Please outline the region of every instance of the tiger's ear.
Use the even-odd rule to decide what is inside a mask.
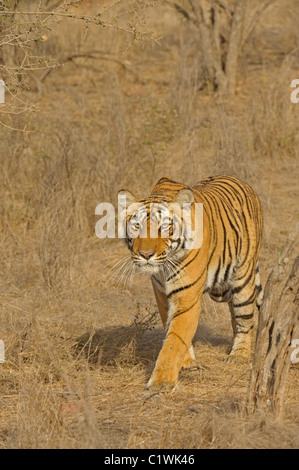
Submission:
[[[130,204],[138,202],[137,198],[136,198],[132,192],[123,189],[118,192],[118,203],[121,209],[127,209]]]
[[[174,202],[178,202],[180,205],[187,204],[192,204],[194,201],[194,195],[191,189],[185,188],[184,188],[177,193],[174,199]]]

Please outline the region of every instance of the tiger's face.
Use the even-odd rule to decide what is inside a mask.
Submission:
[[[184,205],[185,216],[187,209],[187,205],[191,214],[191,205],[194,200],[194,196],[191,190],[187,189],[182,189],[173,200],[157,198],[153,195],[146,199],[138,201],[131,192],[123,190],[119,192],[119,197],[121,213],[122,234],[131,253],[132,260],[137,267],[150,275],[154,274],[161,270],[167,273],[171,273],[175,267],[177,262],[185,255],[187,249],[185,243],[189,240],[185,220],[182,216],[182,206]]]

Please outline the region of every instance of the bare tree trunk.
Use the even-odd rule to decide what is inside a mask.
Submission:
[[[290,347],[295,326],[299,319],[299,255],[294,259],[294,246],[298,233],[298,229],[292,236],[279,261],[270,274],[265,289],[265,296],[260,315],[252,369],[248,391],[247,408],[249,414],[259,412],[263,415],[270,413],[279,419],[283,417],[284,405],[284,395],[287,375],[291,361],[290,356]]]
[[[242,34],[244,26],[246,9],[247,9],[247,0],[238,0],[235,7],[229,40],[228,43],[228,48],[225,65],[225,71],[227,79],[227,90],[226,90],[229,95],[233,95],[235,93],[238,62],[239,55],[241,47],[241,42]]]
[[[216,56],[217,47],[214,43],[210,38],[211,32],[205,24],[201,24],[200,29],[201,41],[203,48],[204,64],[205,64],[210,83],[218,90],[220,94],[224,93],[227,87],[227,79],[221,65],[221,61],[217,61]]]
[[[209,81],[215,89],[217,89],[221,94],[226,90],[227,80],[222,65],[220,52],[219,25],[218,11],[216,14],[217,5],[214,5],[214,19],[212,23],[205,13],[204,9],[200,2],[194,2],[193,0],[189,0],[193,15],[192,17],[184,10],[187,15],[189,20],[198,28],[202,54],[203,54],[203,64]]]

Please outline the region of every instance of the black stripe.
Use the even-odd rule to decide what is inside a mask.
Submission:
[[[242,220],[243,220],[245,226],[245,230],[247,237],[247,246],[246,253],[244,259],[242,263],[239,267],[242,267],[245,263],[247,260],[248,255],[250,250],[250,239],[246,217],[244,216]]]
[[[252,203],[255,196],[255,194],[248,184],[247,186],[244,182],[244,187],[232,178],[230,177],[224,177],[227,179],[234,182],[238,187],[240,191],[241,192],[237,192],[235,188],[234,188],[229,184],[228,184],[234,191],[234,192],[238,194],[243,193],[245,199],[240,202],[240,206],[242,207],[245,201],[246,206],[249,214],[249,216],[251,211],[253,215],[253,213],[254,209]],[[242,219],[244,223],[245,227],[245,230],[248,237],[248,244],[244,262],[246,261],[249,252],[250,244],[250,240],[248,232],[248,229],[245,212],[243,210],[243,215]],[[248,203],[250,199],[251,208],[250,209]],[[225,184],[225,182],[222,183]]]
[[[174,181],[167,177],[162,177],[162,179],[161,177],[157,183],[157,185],[162,183],[164,182],[173,183],[177,185],[182,186],[182,188],[183,188],[187,187],[183,185]]]
[[[167,282],[172,279],[178,274],[185,268],[189,265],[195,260],[199,253],[199,250],[198,250],[195,256],[184,265],[183,265],[173,274],[166,280]]]
[[[246,279],[245,282],[241,285],[232,289],[232,293],[234,294],[238,293],[248,284],[251,279],[253,274],[252,271],[251,271],[249,275]],[[247,275],[247,272],[246,273]]]
[[[152,276],[155,281],[156,283],[157,281],[157,285],[158,284],[162,287],[164,288],[164,285],[157,279],[156,278],[154,275]]]
[[[226,197],[228,196],[227,191],[231,197],[231,195],[229,191],[221,188],[217,187],[218,188],[213,189],[213,192],[218,194],[219,195],[226,214],[229,220],[228,214],[226,209],[231,209],[231,205],[233,207],[234,211],[233,213],[231,210],[229,211],[231,216],[232,215],[234,219],[234,220],[236,223],[238,219],[239,222],[241,222],[240,218],[236,219],[236,217],[234,217],[239,215],[232,204],[232,202],[231,198]]]
[[[246,334],[248,334],[250,330],[254,329],[253,328],[253,324],[251,324],[251,325],[248,329],[247,328],[245,332],[243,327],[242,330],[237,333]]]
[[[231,263],[229,263],[226,268],[224,276],[224,279],[222,279],[226,282],[227,281],[229,272],[231,267]]]
[[[239,304],[233,304],[233,307],[239,308],[240,307],[246,306],[252,304],[255,300],[256,294],[255,290],[251,296],[250,296],[248,300]]]
[[[217,190],[215,191],[214,189],[214,193],[218,194],[220,197],[221,206],[226,216],[228,222],[231,228],[234,232],[236,236],[236,240],[237,252],[240,239],[240,228],[238,227],[237,220],[234,216],[233,212],[230,212],[230,216],[228,214],[228,207],[226,207],[225,202],[231,202],[229,201],[223,201],[223,199]],[[226,229],[220,209],[219,204],[217,199],[216,198],[218,211],[218,216],[222,224],[225,238],[225,242],[226,240]],[[217,205],[216,204],[212,195],[209,195],[215,205]],[[231,215],[234,220],[233,222],[231,218],[231,216],[230,218]],[[213,217],[212,213],[211,216]]]
[[[179,311],[175,314],[173,316],[171,320],[171,321],[178,316],[187,312],[190,310],[198,303],[199,299],[199,298],[202,294],[202,292],[199,292],[197,296],[196,300],[191,306],[186,309]]]
[[[217,269],[215,273],[212,285],[213,287],[217,282],[218,276],[220,269],[221,265],[221,261],[219,261]]]
[[[176,312],[173,316],[171,320],[171,321],[175,318],[187,312],[193,308],[197,303],[198,301],[198,296],[197,299],[191,306],[186,309]]]
[[[237,187],[243,194],[245,196],[252,192],[252,188],[243,181],[239,179],[233,177],[229,175],[225,175],[224,178],[225,182],[231,182],[237,186]],[[233,187],[232,185],[229,186]]]
[[[231,185],[228,181],[222,181],[224,180],[220,181],[219,180],[220,185],[226,187],[224,186],[228,186],[233,192],[235,196],[238,201],[240,206],[242,206],[243,201],[242,200],[241,195],[235,187]],[[229,192],[228,188],[227,191]],[[239,189],[239,186],[238,187]]]
[[[226,246],[226,227],[224,223],[218,201],[214,197],[214,195],[210,195],[212,194],[208,195],[210,198],[210,200],[213,204],[214,208],[214,212],[216,212],[217,217],[220,221],[222,225],[224,242],[224,250]],[[218,243],[218,238],[219,230],[216,229],[216,234],[217,240],[214,246],[214,248],[213,253]],[[213,213],[211,213],[211,217],[213,221]],[[211,254],[209,262],[212,256]]]
[[[220,186],[219,184],[213,185],[213,192],[217,191],[217,192],[221,194],[226,202],[230,202],[230,204],[232,200],[237,201],[240,205],[240,202],[236,195],[234,191],[231,192],[228,188],[223,187],[223,186],[220,182]],[[234,189],[230,187],[232,186],[228,186],[232,189]]]
[[[175,289],[170,293],[167,296],[168,300],[172,295],[181,291],[186,290],[195,285],[202,277],[205,272],[205,269],[198,278],[192,283],[188,285],[180,287],[180,288]]]
[[[214,219],[212,216],[213,212],[214,212],[211,206],[210,200],[208,198],[210,197],[207,195],[203,194],[198,191],[199,195],[202,199],[204,204],[204,209],[206,205],[208,207],[208,211],[206,212],[210,213],[210,216],[208,217],[212,234],[213,239],[214,247],[213,251],[209,259],[208,263],[209,265],[210,258],[211,260],[213,254],[216,247],[217,241],[217,228],[216,228]]]
[[[249,319],[253,318],[253,314],[250,314],[246,315],[234,315],[234,317],[235,319],[240,318],[245,320],[249,320]]]
[[[250,263],[249,262],[247,269],[244,274],[240,277],[236,278],[235,281],[239,281],[243,279],[247,276],[248,272],[251,268],[252,267]]]
[[[230,289],[227,289],[225,292],[217,293],[212,292],[209,294],[213,297],[223,297],[228,293]]]

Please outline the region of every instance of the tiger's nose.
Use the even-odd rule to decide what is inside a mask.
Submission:
[[[156,253],[152,251],[139,251],[139,255],[144,258],[148,260],[150,258]]]

